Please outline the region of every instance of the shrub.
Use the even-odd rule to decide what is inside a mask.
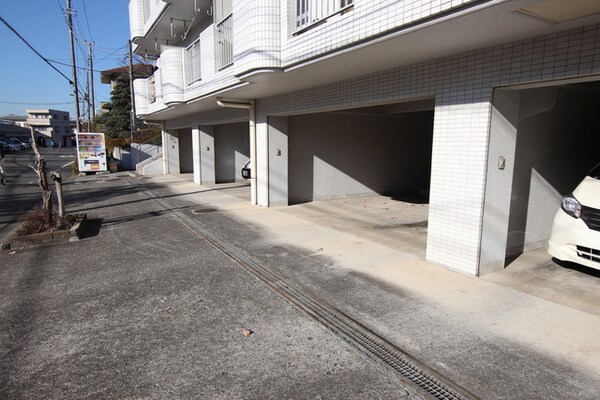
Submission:
[[[21,236],[26,235],[45,232],[50,232],[59,230],[68,229],[74,224],[75,216],[71,215],[66,215],[62,221],[56,212],[52,211],[52,220],[49,222],[47,216],[43,209],[38,208],[21,214],[18,220],[22,223],[21,227],[16,231],[17,236]]]

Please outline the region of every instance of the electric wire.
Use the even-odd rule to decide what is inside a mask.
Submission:
[[[53,69],[66,79],[71,84],[73,84],[72,80],[69,78],[61,71],[49,62],[49,60],[36,50],[24,37],[20,34],[0,15],[0,21],[3,23],[20,39],[37,55],[46,63]]]
[[[91,42],[94,42],[93,38],[89,24],[89,21],[86,8],[85,1],[86,0],[81,0],[81,1],[83,8],[86,25],[89,33]]]
[[[4,104],[19,105],[61,105],[72,104],[72,102],[46,102],[48,103],[41,102],[43,103],[37,102],[38,103],[32,102],[18,102],[4,101],[0,100],[0,103]]]
[[[126,45],[123,46],[115,50],[108,55],[100,59],[95,61],[97,63],[101,62],[118,52],[118,51],[123,50],[128,46]],[[118,58],[121,59],[121,57]]]

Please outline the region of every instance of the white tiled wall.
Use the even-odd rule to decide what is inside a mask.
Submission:
[[[158,72],[160,73],[163,84],[162,89],[163,100],[165,104],[180,102],[184,101],[183,91],[184,87],[182,47],[163,45],[161,48],[161,63]]]
[[[143,9],[141,0],[129,0],[129,10],[130,32],[130,38],[140,37],[144,35],[144,20]]]
[[[233,21],[234,29],[234,68],[237,74],[242,74],[255,69],[275,68],[280,67],[280,12],[280,0],[256,0],[254,1],[238,1],[234,3]]]
[[[282,64],[287,65],[296,63],[306,59],[344,46],[407,24],[410,24],[474,1],[472,0],[355,0],[353,8],[347,12],[334,16],[326,23],[321,24],[294,36],[293,18],[295,1],[280,0],[282,11],[281,27],[282,37]]]
[[[269,191],[267,184],[268,153],[267,116],[306,113],[399,101],[422,96],[435,96],[436,101],[432,155],[432,168],[427,255],[429,260],[472,275],[478,273],[480,234],[482,221],[492,96],[494,87],[529,82],[595,74],[600,74],[600,27],[595,25],[559,33],[518,41],[364,76],[267,99],[258,102],[258,158],[259,204],[268,205]]]

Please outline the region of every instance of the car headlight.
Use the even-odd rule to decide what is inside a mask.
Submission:
[[[561,207],[563,211],[572,217],[577,218],[581,217],[581,205],[577,199],[571,194],[567,194],[569,195],[564,196],[562,200]]]

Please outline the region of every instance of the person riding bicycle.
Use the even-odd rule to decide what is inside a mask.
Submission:
[[[7,181],[5,176],[4,173],[5,173],[4,166],[5,157],[4,150],[4,145],[0,143],[0,184],[5,185]]]
[[[4,166],[5,156],[4,149],[4,145],[0,144],[0,175],[4,175]]]

